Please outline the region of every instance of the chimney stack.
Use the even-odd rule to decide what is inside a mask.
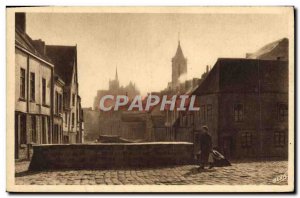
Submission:
[[[46,49],[45,42],[40,39],[36,40],[33,40],[33,43],[38,52],[44,55],[46,54]]]
[[[26,32],[26,16],[24,12],[18,12],[20,13],[15,13],[15,24],[16,28],[20,29],[22,32]]]

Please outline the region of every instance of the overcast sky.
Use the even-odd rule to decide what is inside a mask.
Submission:
[[[43,39],[47,44],[58,45],[77,45],[78,51],[78,67],[79,89],[83,107],[91,107],[97,90],[102,89],[108,89],[108,80],[114,78],[116,66],[118,67],[119,78],[121,85],[127,85],[130,80],[135,82],[142,94],[152,91],[158,91],[164,89],[171,80],[171,59],[175,54],[178,43],[178,32],[180,32],[180,39],[183,52],[188,60],[188,78],[199,77],[205,70],[206,65],[214,65],[218,57],[245,57],[245,53],[255,51],[268,43],[288,36],[287,18],[280,15],[270,14],[266,15],[262,14],[253,15],[245,14],[127,14],[74,14],[70,13],[60,14],[45,14],[29,13],[27,17],[27,33],[34,39]]]

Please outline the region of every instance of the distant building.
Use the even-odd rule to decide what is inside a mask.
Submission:
[[[115,79],[111,80],[109,80],[109,86],[108,90],[98,90],[95,98],[93,108],[94,106],[94,110],[100,110],[99,107],[99,103],[101,98],[106,95],[111,95],[115,96],[120,95],[126,95],[131,99],[140,94],[139,90],[136,87],[134,82],[133,84],[130,80],[130,83],[124,87],[125,86],[120,86],[117,69],[116,67]]]
[[[148,112],[147,132],[149,141],[192,141],[192,132],[193,130],[185,125],[182,128],[182,123],[185,123],[186,116],[182,116],[187,112],[178,112],[175,107],[174,111],[166,110],[160,112],[160,106],[156,106],[152,111]],[[159,96],[168,95],[178,95],[182,94],[189,95],[198,87],[210,72],[209,66],[206,66],[206,70],[201,76],[201,78],[194,78],[187,81],[187,59],[184,57],[180,42],[178,42],[177,50],[175,55],[172,59],[172,82],[168,82],[168,87],[162,91],[157,93],[151,93]]]
[[[90,108],[83,108],[84,126],[84,133],[85,141],[90,142],[94,141],[99,137],[100,131],[99,133],[100,128],[99,124],[100,124],[99,120],[100,116],[100,111],[94,110],[93,110],[91,106]]]
[[[172,59],[172,81],[171,83],[173,92],[174,91],[176,91],[180,89],[180,83],[184,82],[186,80],[187,74],[187,60],[184,56],[183,52],[180,45],[180,41],[178,41],[178,45],[177,50],[175,55]]]
[[[98,90],[94,102],[94,110],[90,109],[84,109],[85,124],[86,136],[88,140],[95,140],[100,135],[117,135],[123,138],[134,140],[140,139],[144,139],[145,127],[145,123],[140,118],[140,116],[134,116],[136,112],[127,112],[127,109],[121,109],[118,111],[114,111],[104,112],[99,109],[100,100],[103,96],[107,95],[111,95],[115,96],[120,95],[124,95],[128,96],[131,101],[135,96],[140,94],[139,90],[136,88],[135,84],[131,82],[127,85],[125,87],[120,85],[119,80],[117,69],[116,70],[115,77],[113,80],[109,80],[109,86],[108,90]],[[108,105],[113,105],[112,103]],[[130,119],[126,118],[130,117]]]

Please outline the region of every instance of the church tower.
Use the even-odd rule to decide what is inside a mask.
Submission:
[[[110,80],[109,83],[109,90],[117,90],[121,87],[119,85],[118,74],[117,69],[116,67],[115,79],[114,80]]]
[[[181,83],[186,80],[187,72],[187,59],[185,58],[181,48],[180,41],[178,41],[178,45],[177,50],[175,55],[172,59],[172,90],[178,90]],[[182,79],[183,78],[185,79]]]

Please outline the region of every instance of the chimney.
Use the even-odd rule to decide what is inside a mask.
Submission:
[[[46,51],[45,42],[40,39],[36,40],[33,40],[33,42],[34,46],[40,54],[45,55],[46,53]]]
[[[15,24],[16,28],[20,29],[22,32],[26,32],[26,16],[24,12],[18,12],[20,13],[15,13]]]
[[[246,53],[246,59],[247,59],[251,58],[252,54],[250,53]]]
[[[206,73],[210,72],[209,71],[209,65],[207,65],[206,68]]]

